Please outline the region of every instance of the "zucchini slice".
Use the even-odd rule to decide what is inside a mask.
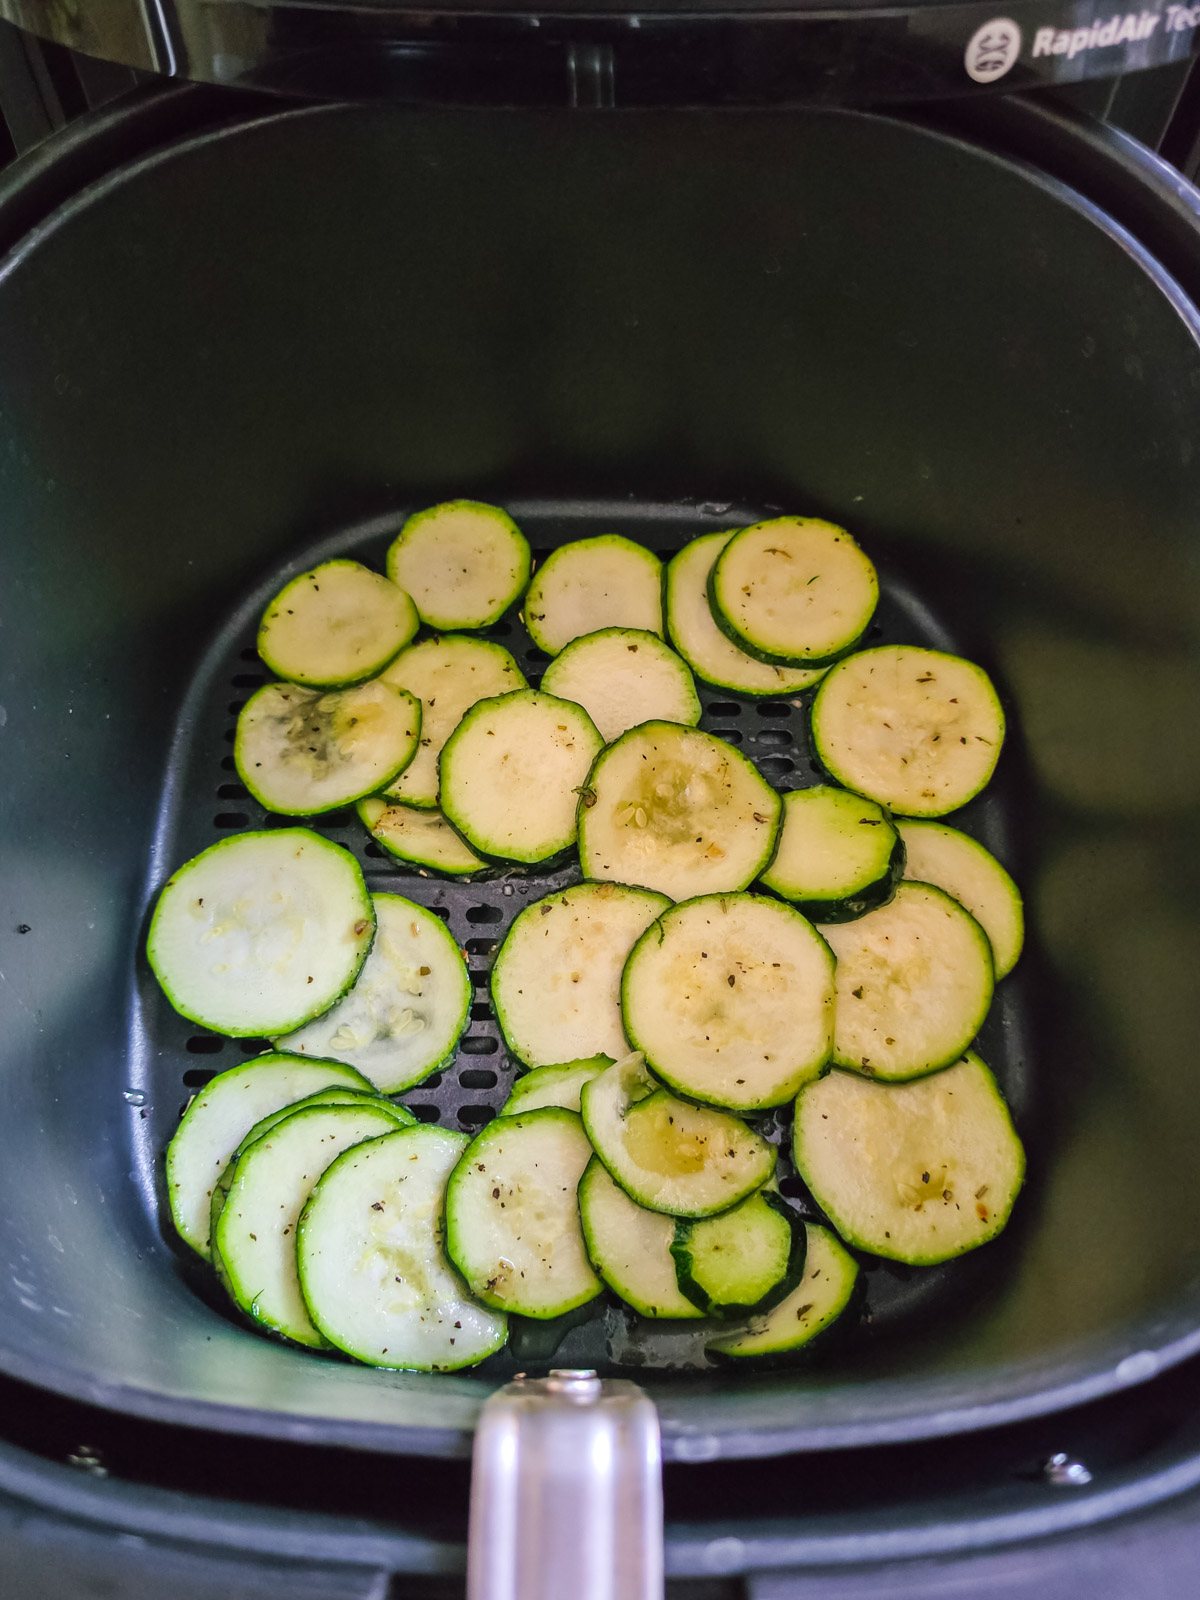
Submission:
[[[905,851],[897,830],[879,804],[855,794],[826,785],[784,793],[782,826],[775,857],[760,879],[764,886],[796,904],[797,909],[816,920],[829,923],[852,920],[888,901],[904,869]]]
[[[961,806],[983,790],[992,776],[1005,737],[1005,718],[992,682],[980,667],[959,657],[911,646],[883,646],[858,653],[829,671],[818,690],[811,712],[813,742],[820,761],[838,782],[905,816],[939,817]]]
[[[593,1156],[584,1172],[577,1194],[585,1241],[592,1264],[608,1286],[639,1314],[649,1318],[693,1319],[702,1315],[695,1304],[679,1290],[672,1248],[676,1226],[675,1218],[638,1206],[613,1179],[598,1157]]]
[[[780,798],[749,761],[721,739],[700,730],[656,721],[632,729],[601,752],[583,790],[579,826],[580,863],[585,877],[646,886],[677,900],[744,889],[764,870],[774,851],[781,810]]]
[[[415,806],[374,796],[359,801],[357,808],[361,820],[381,847],[398,860],[455,877],[467,876],[484,869],[487,864],[468,847],[439,810]]]
[[[614,883],[583,883],[551,895],[524,908],[512,924],[495,959],[490,979],[492,1004],[510,1052],[532,1067],[604,1053],[614,1060],[629,1053],[621,1019],[621,973],[632,946],[669,903],[663,895]]]
[[[504,1117],[546,1107],[558,1107],[576,1112],[580,1112],[580,1098],[583,1085],[612,1065],[612,1058],[606,1055],[597,1055],[590,1058],[535,1068],[518,1079],[500,1113]]]
[[[811,1222],[804,1224],[807,1244],[803,1276],[794,1290],[765,1315],[754,1315],[746,1328],[714,1340],[707,1347],[711,1353],[724,1357],[742,1359],[761,1358],[786,1354],[808,1345],[840,1316],[850,1300],[858,1278],[858,1264],[831,1230]]]
[[[299,1283],[312,1322],[328,1343],[370,1366],[422,1371],[453,1371],[476,1364],[503,1346],[508,1335],[505,1315],[484,1307],[468,1295],[443,1250],[445,1187],[468,1141],[467,1135],[419,1125],[375,1138],[345,1151],[326,1169],[304,1208],[296,1234]]]
[[[917,1265],[938,1263],[980,1246],[997,1235],[1006,1224],[1024,1177],[1025,1154],[993,1075],[978,1056],[971,1052],[949,1069],[909,1084],[876,1084],[838,1070],[803,1090],[795,1106],[794,1149],[796,1166],[829,1219],[850,1245],[883,1257]]]
[[[642,629],[661,636],[663,632],[662,600],[663,566],[659,558],[647,548],[617,534],[574,541],[552,551],[530,582],[523,609],[525,624],[536,646],[554,656],[574,639],[608,628]]]
[[[295,1230],[308,1196],[325,1169],[341,1151],[364,1140],[397,1130],[395,1119],[378,1106],[325,1105],[305,1108],[286,1117],[244,1150],[234,1169],[228,1194],[213,1231],[213,1254],[219,1257],[221,1279],[236,1304],[262,1327],[311,1348],[325,1348],[325,1341],[311,1322],[302,1296],[296,1267]]]
[[[873,564],[846,530],[819,519],[781,517],[736,532],[718,556],[709,577],[708,592],[713,619],[737,647],[763,662],[786,667],[817,667],[828,664],[853,648],[866,632],[878,603],[879,587]]]
[[[371,1084],[351,1067],[327,1061],[313,1061],[273,1052],[216,1075],[191,1101],[166,1151],[167,1190],[174,1224],[182,1239],[204,1259],[209,1259],[209,1214],[212,1191],[241,1140],[260,1119],[316,1091],[335,1085],[345,1086],[337,1092],[370,1092]]]
[[[679,1288],[704,1315],[733,1318],[768,1309],[787,1296],[800,1280],[805,1262],[806,1241],[803,1223],[778,1196],[760,1191],[717,1216],[696,1220],[677,1219],[671,1247]]]
[[[292,580],[267,606],[258,629],[257,649],[269,669],[283,679],[314,688],[336,688],[373,678],[417,633],[419,620],[415,606],[405,590],[354,560],[338,559],[321,564]]]
[[[422,702],[421,740],[413,762],[387,789],[386,797],[419,807],[436,808],[439,787],[438,764],[442,748],[467,711],[479,701],[526,687],[526,681],[511,653],[498,643],[457,635],[447,635],[424,640],[403,651],[383,675],[384,680],[415,694]]]
[[[395,1093],[419,1083],[451,1058],[468,1018],[473,990],[466,963],[450,931],[438,916],[397,894],[373,895],[377,929],[375,943],[354,987],[331,1009],[301,1029],[275,1041],[276,1047],[298,1055],[338,1060],[352,1066],[384,1093]]]
[[[572,640],[548,666],[540,683],[543,691],[580,705],[588,712],[606,744],[640,723],[655,719],[694,727],[701,719],[701,706],[688,665],[653,632],[629,628],[609,628]]]
[[[584,1126],[597,1154],[616,1181],[637,1203],[649,1209],[678,1216],[709,1216],[725,1209],[762,1186],[774,1173],[776,1150],[733,1115],[683,1102],[658,1085],[645,1068],[640,1052],[634,1052],[582,1087],[581,1108]]]
[[[455,500],[410,515],[389,550],[387,560],[388,578],[411,595],[422,621],[435,629],[484,628],[498,621],[525,590],[531,567],[530,545],[511,518],[498,507],[468,500]]]
[[[991,1003],[994,985],[991,949],[983,929],[953,898],[929,884],[902,882],[890,903],[851,923],[824,926],[821,930],[836,956],[836,1015],[832,1061],[836,1064],[878,1079],[901,1081],[932,1073],[956,1060],[979,1031]]]
[[[898,828],[907,852],[905,877],[936,885],[957,900],[981,924],[991,944],[997,982],[1007,975],[1018,961],[1024,943],[1024,914],[1021,894],[1008,872],[984,846],[964,833],[938,822],[902,822]]]
[[[531,864],[545,861],[568,849],[577,839],[577,799],[603,741],[582,707],[527,688],[478,703],[464,717],[444,746],[440,760],[441,804],[446,817],[474,850],[488,858]]]
[[[668,565],[666,580],[667,627],[675,648],[699,678],[711,685],[749,696],[795,695],[822,679],[826,668],[794,668],[774,666],[757,660],[733,643],[714,621],[708,598],[708,579],[717,558],[734,534],[716,533],[697,537],[674,556]]]
[[[592,1152],[579,1115],[557,1108],[546,1108],[492,1121],[468,1147],[450,1178],[446,1203],[448,1253],[474,1294],[486,1305],[538,1319],[551,1319],[592,1300],[602,1289],[587,1259],[575,1191]]]
[[[217,1032],[236,1037],[272,1036],[295,1029],[327,1010],[353,985],[368,954],[375,932],[374,910],[360,868],[349,851],[307,829],[291,828],[240,834],[218,842],[178,868],[161,891],[147,937],[147,958],[169,1001],[180,1014]]]
[[[393,781],[411,762],[417,750],[421,723],[420,702],[412,695],[381,679],[358,686],[335,691],[320,691],[283,683],[266,685],[252,696],[238,716],[234,753],[239,776],[256,800],[271,812],[304,816],[328,811],[357,800]]]
[[[630,952],[621,981],[621,1009],[627,1037],[656,1075],[688,1098],[743,1111],[783,1104],[826,1066],[832,1048],[834,1019],[834,960],[829,946],[807,919],[778,900],[743,893],[700,897],[672,907],[647,929]]]

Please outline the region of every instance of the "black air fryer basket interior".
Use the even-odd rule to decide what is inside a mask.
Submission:
[[[178,145],[95,184],[0,265],[0,571],[5,659],[0,738],[5,923],[0,928],[0,1202],[6,1222],[0,1292],[0,1367],[39,1385],[164,1420],[395,1450],[464,1451],[487,1377],[381,1374],[255,1338],[230,1319],[168,1236],[161,1153],[191,1088],[244,1056],[168,1012],[139,954],[149,898],[180,859],[260,817],[231,772],[231,722],[261,673],[250,648],[261,599],[294,567],[332,549],[380,557],[405,508],[459,494],[509,503],[540,550],[585,532],[625,531],[661,549],[776,506],[845,521],[878,557],[886,584],[880,636],[960,648],[996,673],[1014,730],[996,789],[965,820],[1009,860],[1027,891],[1031,947],[984,1037],[1030,1146],[1032,1178],[1005,1240],[946,1270],[868,1272],[869,1322],[831,1355],[770,1377],[660,1370],[696,1350],[639,1333],[613,1307],[565,1332],[556,1360],[638,1368],[660,1407],[667,1453],[686,1458],[920,1437],[1046,1410],[1143,1379],[1199,1346],[1200,1244],[1190,1205],[1200,1114],[1195,1075],[1200,729],[1195,718],[1200,320],[1165,272],[1100,212],[1050,181],[917,126],[848,113],[618,115],[602,121],[550,113],[428,113],[330,108],[280,114]],[[352,816],[323,824],[358,853],[372,880],[444,909],[479,983],[472,1023],[453,1067],[406,1099],[449,1126],[478,1127],[514,1076],[486,1007],[487,956],[512,914],[549,882],[515,877],[463,888],[404,873],[379,857]],[[713,691],[705,717],[785,788],[811,773],[802,701],[758,704]],[[514,1360],[531,1369],[552,1355],[542,1331],[522,1329]],[[541,668],[515,620],[497,629],[534,676]]]

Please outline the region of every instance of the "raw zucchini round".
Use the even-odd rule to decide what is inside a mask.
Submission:
[[[353,988],[331,1009],[301,1029],[274,1041],[278,1048],[297,1054],[342,1061],[358,1070],[383,1092],[397,1093],[422,1081],[451,1058],[468,1018],[473,990],[465,960],[443,920],[421,906],[394,893],[373,896],[377,927],[375,943]]]
[[[490,981],[493,1006],[510,1051],[527,1065],[536,1067],[604,1053],[614,1060],[629,1053],[621,1021],[621,973],[632,946],[669,903],[663,895],[611,883],[584,883],[558,892],[526,907],[513,922],[494,961]]]
[[[584,1085],[581,1095],[582,1120],[595,1151],[616,1181],[640,1206],[677,1216],[707,1216],[722,1211],[762,1186],[773,1173],[777,1152],[734,1115],[684,1102],[660,1087],[646,1070],[640,1052],[635,1052]]]
[[[580,705],[588,712],[606,744],[640,723],[655,719],[694,727],[701,719],[701,706],[689,668],[655,633],[629,628],[609,628],[572,640],[548,666],[540,684],[543,691]]]
[[[173,1008],[192,1021],[229,1036],[271,1036],[297,1028],[330,1008],[354,983],[371,947],[375,929],[374,913],[360,868],[350,852],[307,829],[292,828],[240,834],[219,842],[180,867],[162,889],[149,929],[146,955]]]
[[[649,722],[631,730],[601,752],[582,792],[579,826],[580,863],[585,877],[646,886],[677,900],[745,889],[766,866],[774,851],[781,810],[781,799],[747,759],[715,735],[664,722]]]
[[[958,830],[936,822],[907,821],[898,826],[907,851],[905,877],[936,885],[957,900],[982,926],[991,944],[997,982],[1010,972],[1020,956],[1024,939],[1024,914],[1021,894],[1008,872],[980,843]]]
[[[778,900],[747,894],[703,896],[672,907],[647,929],[630,952],[621,981],[621,1009],[626,1035],[654,1073],[678,1092],[699,1101],[743,1111],[783,1104],[823,1069],[831,1053],[834,1019],[834,958],[827,943],[805,917]]]
[[[915,1082],[895,1085],[877,1083],[837,1070],[803,1090],[796,1103],[793,1152],[798,1170],[827,1216],[848,1244],[880,1256],[917,1265],[938,1263],[988,1242],[1004,1228],[1024,1178],[1025,1154],[995,1080],[979,1056],[969,1053],[953,1067]]]
[[[802,1220],[776,1195],[759,1191],[718,1216],[697,1220],[677,1219],[671,1250],[675,1263],[679,1289],[706,1315],[729,1318],[765,1311],[787,1296],[800,1280],[805,1260],[806,1239]]]
[[[535,1068],[517,1080],[500,1114],[509,1116],[550,1106],[579,1112],[581,1092],[584,1085],[614,1063],[608,1055],[598,1055],[590,1058]]]
[[[314,815],[353,802],[391,782],[410,764],[418,748],[421,720],[420,703],[414,696],[381,679],[343,690],[321,691],[288,684],[270,684],[255,692],[238,716],[234,754],[239,776],[253,796],[268,810],[287,815]]]
[[[556,856],[576,842],[578,797],[603,740],[582,707],[527,688],[478,703],[465,715],[443,749],[440,761],[440,796],[445,815],[473,849],[488,858],[536,864]]]
[[[733,643],[714,621],[708,598],[708,580],[714,563],[734,533],[716,533],[695,538],[672,558],[667,568],[666,587],[667,626],[673,645],[699,678],[710,685],[750,696],[794,695],[818,683],[827,669],[777,667],[757,660]]]
[[[507,1318],[470,1298],[443,1253],[444,1209],[446,1182],[469,1141],[465,1135],[432,1127],[414,1127],[369,1140],[344,1152],[327,1169],[307,1201],[298,1226],[297,1257],[300,1285],[313,1324],[331,1345],[372,1366],[423,1371],[451,1371],[476,1364],[503,1346],[507,1336]]]
[[[402,652],[383,675],[385,681],[414,693],[422,703],[421,741],[413,761],[388,788],[385,797],[420,807],[433,808],[437,805],[439,785],[438,764],[442,748],[467,711],[479,701],[526,687],[526,682],[514,658],[502,645],[457,634],[423,640]]]
[[[646,548],[617,534],[574,541],[552,551],[530,582],[523,609],[524,620],[535,645],[553,656],[576,638],[613,627],[646,630],[661,637],[663,630],[662,603],[663,569],[661,560]]]
[[[464,877],[483,869],[487,864],[468,847],[438,809],[414,806],[373,796],[359,802],[357,808],[359,816],[374,838],[389,854],[401,861],[456,877]]]
[[[216,1075],[190,1102],[166,1152],[167,1191],[174,1223],[182,1239],[204,1258],[209,1259],[209,1212],[213,1188],[242,1139],[259,1120],[326,1086],[343,1085],[348,1089],[369,1092],[372,1086],[356,1070],[338,1063],[309,1060],[273,1052]]]
[[[837,659],[860,640],[870,624],[878,599],[878,582],[874,566],[845,529],[817,519],[781,517],[736,532],[718,556],[708,581],[709,600],[715,622],[740,649],[762,661],[779,666],[821,666]]]
[[[983,669],[959,657],[913,646],[885,646],[863,651],[838,664],[825,677],[814,700],[811,717],[814,746],[822,765],[841,783],[905,816],[938,817],[963,805],[985,788],[993,773],[1005,735],[1005,718],[993,685]]]
[[[447,1251],[474,1294],[487,1305],[542,1320],[556,1317],[594,1298],[602,1288],[587,1259],[575,1191],[592,1153],[579,1116],[563,1109],[548,1108],[493,1120],[469,1146],[450,1178],[446,1201]]]
[[[269,669],[283,679],[315,688],[333,688],[360,682],[375,676],[415,635],[420,624],[415,606],[403,589],[354,560],[338,559],[321,564],[292,580],[267,606],[258,631],[257,650]]]
[[[389,550],[387,560],[388,578],[411,595],[423,622],[436,629],[483,628],[497,622],[524,591],[531,569],[530,545],[511,518],[498,507],[467,500],[455,500],[410,515]]]
[[[714,1340],[707,1347],[710,1352],[723,1357],[746,1359],[778,1356],[807,1346],[840,1316],[848,1304],[858,1278],[858,1264],[831,1230],[811,1222],[805,1223],[806,1253],[803,1276],[794,1290],[768,1313],[752,1317],[746,1328]]]
[[[695,1304],[679,1290],[672,1248],[676,1226],[675,1218],[638,1206],[613,1179],[599,1158],[593,1155],[579,1184],[578,1200],[585,1241],[592,1264],[608,1286],[639,1314],[649,1318],[693,1319],[702,1315]]]
[[[805,915],[826,923],[852,920],[888,901],[904,869],[905,851],[896,829],[881,807],[857,794],[827,786],[816,786],[783,794],[783,820],[775,857],[760,879],[763,885],[793,902]]]

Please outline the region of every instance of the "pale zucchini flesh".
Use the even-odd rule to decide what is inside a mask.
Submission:
[[[813,741],[819,760],[838,782],[904,816],[937,817],[959,808],[984,789],[992,776],[1005,736],[1005,718],[993,685],[982,668],[961,658],[914,646],[884,646],[859,652],[829,671],[816,694],[811,712]]]
[[[510,651],[492,641],[451,634],[425,639],[404,650],[384,673],[383,679],[414,694],[421,702],[421,738],[412,762],[386,790],[384,796],[416,807],[433,808],[437,806],[439,787],[438,763],[443,746],[468,710],[482,699],[492,698],[526,686],[526,681]]]
[[[390,783],[410,764],[419,745],[421,708],[414,696],[380,679],[346,689],[323,691],[285,683],[267,685],[254,694],[238,716],[234,754],[239,775],[251,793],[266,809],[285,815],[305,816],[321,813],[355,801]]]
[[[321,564],[292,580],[268,605],[260,624],[256,648],[269,669],[283,679],[315,688],[333,688],[372,679],[416,634],[420,622],[414,604],[405,590],[354,560],[338,559]]]
[[[880,594],[874,566],[846,530],[819,519],[783,517],[757,524],[734,534],[717,558],[709,580],[709,598],[715,623],[746,653],[773,664],[793,667],[822,666],[850,649],[867,632]]]
[[[294,1053],[344,1061],[367,1077],[379,1090],[393,1094],[418,1083],[450,1059],[468,1018],[473,990],[464,958],[442,919],[406,898],[391,893],[373,896],[377,928],[375,942],[354,987],[330,1010],[301,1029],[275,1040],[277,1047]]]
[[[603,741],[583,708],[535,690],[520,690],[476,704],[464,717],[444,747],[440,758],[441,806],[447,818],[475,851],[490,858],[533,865],[566,851],[576,840],[578,797]]]
[[[991,944],[997,982],[1008,974],[1019,959],[1024,943],[1024,914],[1021,893],[1009,873],[982,844],[960,831],[937,822],[905,821],[898,826],[907,852],[905,877],[936,885],[957,900],[980,923]]]
[[[375,929],[374,911],[358,864],[347,850],[306,829],[291,828],[234,835],[207,849],[177,869],[160,894],[147,937],[147,954],[152,970],[174,1008],[189,1019],[229,1036],[270,1037],[301,1026],[333,1005],[354,983],[371,947]]]
[[[343,1085],[347,1090],[370,1091],[370,1083],[350,1067],[327,1061],[315,1061],[273,1052],[216,1075],[191,1101],[168,1147],[166,1158],[167,1191],[174,1224],[182,1239],[207,1260],[209,1256],[209,1212],[213,1189],[242,1138],[264,1117],[328,1086]]]
[[[608,1055],[597,1055],[589,1058],[534,1068],[517,1080],[500,1114],[509,1116],[546,1107],[556,1107],[580,1113],[580,1097],[584,1085],[614,1063]]]
[[[553,1318],[593,1299],[602,1289],[587,1258],[579,1215],[576,1190],[592,1152],[580,1118],[567,1110],[547,1108],[492,1121],[470,1145],[451,1176],[446,1203],[448,1253],[475,1296],[486,1305],[539,1319]]]
[[[879,1079],[904,1080],[943,1068],[957,1059],[973,1040],[990,1008],[994,984],[991,949],[982,927],[961,906],[941,890],[926,884],[903,882],[886,905],[853,922],[824,926],[821,930],[836,956],[836,1016],[832,1059],[835,1064]]]
[[[887,901],[904,869],[905,851],[896,828],[879,804],[845,790],[820,785],[783,794],[783,821],[775,857],[760,879],[763,885],[793,902],[806,915],[823,922],[853,920]]]
[[[603,751],[588,778],[580,805],[579,844],[581,867],[586,877],[645,886],[677,900],[745,889],[766,866],[774,850],[781,810],[780,797],[749,762],[728,744],[710,733],[663,722],[649,722],[628,732]]]
[[[671,1248],[680,1289],[705,1315],[733,1318],[768,1308],[789,1293],[802,1274],[805,1255],[805,1235],[803,1225],[778,1196],[759,1191],[720,1215],[698,1220],[677,1219]]]
[[[510,516],[498,507],[466,499],[443,503],[409,516],[389,551],[387,562],[388,576],[411,595],[423,622],[436,629],[483,628],[497,622],[524,591],[531,568],[530,545]]]
[[[790,1294],[766,1313],[752,1316],[744,1329],[724,1335],[708,1344],[709,1351],[728,1358],[751,1359],[783,1355],[807,1346],[835,1322],[845,1310],[858,1280],[858,1264],[831,1230],[818,1224],[805,1222],[806,1252],[803,1277]]]
[[[703,1313],[679,1288],[672,1249],[676,1226],[675,1218],[637,1205],[614,1180],[598,1157],[592,1156],[577,1189],[580,1213],[588,1254],[595,1269],[609,1287],[638,1314],[652,1319],[696,1319]]]
[[[524,622],[535,645],[553,656],[576,638],[610,627],[641,629],[661,636],[663,631],[662,601],[663,569],[661,560],[650,550],[617,534],[575,541],[553,550],[530,582],[523,609]]]
[[[493,1006],[510,1051],[529,1067],[604,1054],[615,1060],[629,1053],[621,1019],[621,973],[633,944],[670,903],[663,895],[614,883],[584,883],[555,893],[526,907],[513,922],[494,961],[490,981]]]
[[[708,597],[708,583],[713,564],[733,535],[732,531],[701,536],[691,541],[671,559],[667,569],[666,586],[667,628],[674,647],[700,679],[713,686],[756,697],[798,694],[819,682],[827,669],[782,667],[758,661],[736,645],[715,623]]]
[[[725,1209],[762,1186],[774,1172],[776,1150],[731,1114],[687,1103],[659,1087],[644,1066],[640,1052],[634,1052],[585,1085],[580,1098],[584,1125],[595,1151],[615,1180],[640,1206],[677,1216],[709,1216]]]
[[[329,1344],[372,1366],[422,1371],[451,1371],[474,1365],[504,1345],[507,1335],[507,1318],[472,1298],[444,1253],[444,1204],[447,1181],[469,1141],[465,1135],[433,1127],[415,1127],[369,1140],[342,1153],[324,1173],[305,1206],[298,1227],[297,1260],[300,1285],[312,1322]]]
[[[572,640],[548,666],[540,683],[543,690],[584,707],[607,744],[640,723],[656,719],[694,727],[701,719],[701,707],[692,676],[685,662],[653,632],[626,628],[609,628]]]
[[[654,1073],[681,1094],[701,1101],[743,1111],[783,1104],[826,1066],[832,1048],[834,1019],[834,960],[828,944],[805,917],[776,899],[743,893],[700,897],[669,908],[646,931],[631,951],[622,976],[621,995],[625,1033]]]
[[[850,1245],[880,1256],[917,1265],[939,1263],[986,1243],[1004,1228],[1023,1181],[1025,1154],[995,1080],[978,1055],[972,1053],[942,1072],[906,1084],[880,1084],[838,1070],[806,1088],[797,1099],[793,1153],[798,1170],[833,1225]]]
[[[389,801],[377,795],[359,801],[357,808],[360,818],[379,845],[393,857],[408,864],[458,878],[469,876],[485,868],[486,863],[469,848],[439,810]]]

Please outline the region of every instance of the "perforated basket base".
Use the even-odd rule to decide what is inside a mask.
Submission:
[[[185,700],[167,771],[153,850],[151,894],[182,861],[233,832],[297,822],[265,813],[237,780],[232,751],[236,715],[251,692],[269,679],[253,643],[266,600],[298,571],[335,555],[352,555],[382,571],[386,549],[405,518],[399,513],[343,530],[269,575],[230,616],[199,664]],[[474,1134],[497,1113],[522,1068],[507,1053],[489,1003],[489,964],[513,918],[530,901],[580,879],[577,861],[552,872],[517,868],[459,884],[394,861],[372,840],[352,809],[316,818],[313,825],[359,858],[371,890],[404,894],[443,917],[466,954],[475,991],[469,1024],[451,1066],[399,1097],[420,1119]],[[129,1058],[142,1066],[130,1098],[136,1170],[159,1230],[176,1251],[180,1269],[217,1314],[235,1316],[211,1274],[175,1237],[165,1190],[163,1154],[189,1097],[215,1074],[265,1049],[266,1040],[232,1041],[197,1029],[171,1009],[143,962],[136,976]],[[604,1295],[576,1313],[548,1324],[515,1317],[509,1347],[478,1370],[492,1378],[554,1362],[603,1370],[704,1368],[704,1324],[651,1324]],[[1004,1242],[940,1267],[916,1269],[865,1258],[856,1319],[819,1359],[853,1359],[864,1342],[918,1336],[996,1279]],[[747,525],[773,510],[732,506],[523,501],[508,506],[534,547],[535,561],[568,540],[618,531],[667,556],[698,534]],[[812,694],[761,700],[699,685],[704,727],[739,748],[777,789],[786,790],[824,781],[811,752],[807,717]],[[938,619],[900,571],[891,570],[872,549],[880,569],[881,599],[869,642],[921,644],[972,655],[950,619]],[[1002,985],[978,1045],[996,1072],[1019,1123],[1029,1106],[1031,1086],[1020,972]],[[1014,795],[1003,766],[989,792],[951,819],[1011,863]],[[822,1216],[787,1159],[790,1106],[750,1120],[781,1149],[781,1190],[803,1215]],[[547,663],[514,613],[484,633],[510,650],[534,686]]]

